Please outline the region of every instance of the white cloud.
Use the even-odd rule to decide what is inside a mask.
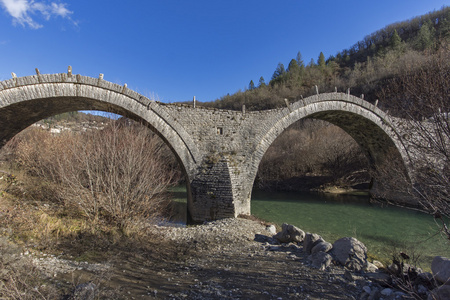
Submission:
[[[58,4],[57,3],[53,3],[51,4],[52,12],[55,14],[62,17],[66,17],[73,13],[74,12],[69,11],[65,6],[67,5],[62,3]]]
[[[73,12],[67,9],[65,3],[58,3],[52,2],[48,4],[42,1],[26,0],[0,0],[1,5],[6,11],[9,14],[13,17],[13,24],[19,24],[23,26],[27,25],[33,29],[37,29],[43,27],[43,25],[36,22],[31,16],[40,13],[47,21],[53,16],[57,16],[71,20],[70,16]]]

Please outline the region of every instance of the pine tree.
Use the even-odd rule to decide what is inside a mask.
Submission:
[[[449,40],[450,42],[450,20],[447,18],[443,18],[445,19],[440,20],[440,26],[439,26],[437,35],[438,35],[440,39],[445,40]]]
[[[249,84],[248,90],[249,89],[250,90],[254,90],[255,89],[255,85],[252,79]]]
[[[398,35],[397,30],[394,30],[394,32],[391,37],[389,43],[390,46],[392,50],[397,51],[401,51],[402,49],[402,40],[400,36]]]
[[[301,70],[302,69],[306,66],[305,65],[304,62],[302,58],[302,56],[300,52],[300,50],[297,54],[296,59],[297,63]]]
[[[281,63],[280,62],[277,66],[277,67],[274,73],[273,72],[272,80],[273,80],[280,76],[285,74],[286,72],[284,65]]]
[[[265,81],[262,75],[259,80],[259,84],[258,87],[261,87],[266,85]]]
[[[323,69],[324,67],[325,69],[326,64],[325,57],[323,53],[324,52],[320,52],[319,58],[318,59],[318,63],[319,67]]]
[[[292,59],[289,64],[288,68],[288,72],[294,75],[297,75],[299,73],[300,69],[298,64],[296,60],[294,59]]]
[[[418,34],[413,43],[414,48],[417,50],[422,51],[430,48],[434,45],[435,28],[432,26],[431,21],[427,21],[421,26]]]
[[[315,66],[316,66],[315,62],[313,58],[311,58],[311,60],[309,64],[307,66],[310,68],[314,67]]]

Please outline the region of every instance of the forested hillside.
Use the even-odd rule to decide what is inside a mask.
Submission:
[[[326,59],[323,53],[319,53],[317,61],[304,62],[300,51],[288,64],[287,68],[280,61],[268,83],[262,76],[256,83],[251,80],[247,89],[203,105],[226,109],[241,110],[244,104],[247,110],[260,110],[286,106],[284,98],[292,102],[315,93],[315,85],[322,92],[340,91],[345,93],[349,88],[351,93],[373,103],[378,99],[378,107],[397,116],[404,116],[414,108],[414,115],[421,118],[431,116],[430,109],[424,106],[425,99],[439,99],[439,107],[444,111],[449,111],[449,101],[450,53],[449,49],[450,35],[450,7],[443,7],[442,9],[405,21],[389,25],[367,36],[350,47]],[[304,120],[288,128],[273,144],[266,154],[260,166],[257,178],[256,186],[263,189],[296,190],[322,188],[327,185],[354,186],[365,182],[367,187],[370,179],[367,160],[354,140],[340,128],[325,122],[316,120]]]
[[[231,95],[227,95],[213,102],[202,104],[219,108],[240,110],[244,104],[247,110],[256,110],[267,109],[284,106],[284,98],[292,101],[315,93],[314,85],[318,86],[320,92],[330,92],[336,89],[343,92],[350,88],[352,94],[359,95],[364,94],[365,99],[372,102],[379,98],[382,107],[388,107],[391,95],[387,95],[383,89],[387,82],[394,77],[400,76],[406,71],[411,72],[427,65],[430,58],[443,52],[448,53],[450,37],[450,7],[444,7],[440,10],[432,12],[406,21],[395,23],[366,36],[363,40],[356,42],[352,47],[343,50],[327,59],[322,52],[318,56],[317,61],[304,62],[300,51],[286,66],[281,61],[277,66],[270,80],[260,77],[256,82],[251,80],[247,89]]]

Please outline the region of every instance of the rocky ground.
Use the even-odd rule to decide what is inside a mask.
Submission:
[[[158,238],[152,246],[153,251],[149,253],[141,253],[132,249],[124,249],[122,253],[104,263],[94,264],[83,262],[75,262],[41,254],[22,253],[33,258],[33,262],[58,284],[64,285],[64,281],[81,284],[81,293],[88,293],[95,290],[105,298],[130,299],[403,299],[407,296],[400,291],[379,284],[387,277],[371,274],[350,272],[342,267],[333,263],[323,271],[311,266],[303,247],[294,243],[278,244],[270,238],[274,232],[269,232],[261,222],[239,218],[222,220],[191,227],[182,227],[153,226],[149,228]]]

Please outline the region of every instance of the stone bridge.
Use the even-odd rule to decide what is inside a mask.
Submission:
[[[194,221],[212,220],[227,217],[235,217],[241,214],[250,214],[250,202],[253,183],[262,157],[271,144],[287,127],[303,118],[312,118],[328,121],[340,127],[353,137],[366,153],[372,167],[376,168],[384,159],[388,152],[394,150],[402,160],[407,169],[411,162],[407,147],[402,140],[397,120],[364,100],[346,93],[331,93],[319,94],[291,103],[286,102],[285,108],[261,111],[236,111],[202,108],[188,105],[166,104],[155,102],[123,86],[105,81],[102,74],[97,78],[72,74],[70,67],[67,73],[53,74],[42,74],[36,69],[36,75],[18,78],[14,73],[11,79],[0,82],[0,147],[22,130],[39,120],[61,113],[80,110],[98,110],[116,113],[144,123],[161,137],[174,152],[186,176],[188,192],[188,208],[190,216]]]

